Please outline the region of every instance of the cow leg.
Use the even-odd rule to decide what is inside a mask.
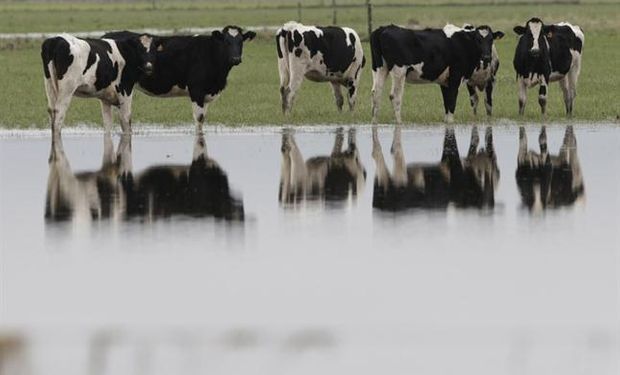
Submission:
[[[376,169],[375,176],[376,183],[384,189],[387,189],[389,182],[389,174],[386,162],[385,161],[382,150],[381,145],[378,138],[378,131],[376,126],[372,126],[372,156],[375,162]]]
[[[392,87],[390,95],[390,99],[392,103],[394,111],[396,121],[397,125],[402,123],[401,112],[402,99],[403,95],[406,75],[406,69],[403,67],[394,67],[391,72],[392,80]]]
[[[121,138],[117,148],[117,162],[119,173],[119,177],[124,184],[132,180],[132,137],[131,132],[124,132],[121,134]]]
[[[336,156],[342,152],[342,148],[344,141],[344,134],[343,129],[344,128],[340,127],[336,130],[336,134],[334,143],[333,148],[331,154],[332,156]]]
[[[193,117],[195,124],[195,128],[196,134],[201,134],[203,131],[203,125],[205,118],[207,104],[205,104],[204,99],[196,101],[192,100],[192,107]]]
[[[102,169],[105,169],[110,166],[114,165],[116,158],[114,154],[114,148],[111,134],[109,131],[105,131],[103,138],[103,148]]]
[[[539,104],[541,108],[541,112],[544,118],[546,115],[546,109],[548,90],[548,80],[545,76],[540,84],[539,91],[539,99],[538,97]]]
[[[372,73],[373,79],[373,84],[371,93],[372,107],[372,123],[376,124],[378,120],[378,113],[384,84],[388,74],[387,67],[383,66],[374,71],[374,69]]]
[[[546,131],[546,126],[542,125],[541,130],[539,137],[539,144],[542,161],[544,162],[546,159],[548,152],[547,138]]]
[[[487,126],[485,130],[485,148],[486,154],[494,160],[495,160],[496,155],[494,150],[493,137],[492,128],[491,126]]]
[[[518,87],[519,109],[519,115],[524,115],[525,107],[527,99],[527,85],[523,77],[519,76],[517,81]]]
[[[112,128],[113,120],[112,106],[110,104],[103,101],[100,101],[101,106],[101,110],[103,122],[104,130],[105,133],[110,133]]]
[[[476,154],[478,149],[479,143],[479,134],[477,126],[473,126],[471,134],[470,142],[470,146],[468,152],[468,157],[474,157]]]
[[[572,101],[570,88],[569,83],[569,77],[567,73],[559,82],[559,84],[562,90],[563,94],[564,103],[565,103],[566,114],[570,117],[572,112]]]
[[[402,146],[401,133],[401,126],[397,125],[394,129],[394,134],[391,148],[391,152],[394,160],[393,179],[395,186],[406,186],[407,182],[407,169]]]
[[[485,97],[485,105],[487,116],[492,116],[492,108],[493,104],[492,99],[492,95],[494,87],[494,78],[490,80],[486,84],[485,88],[485,92],[486,96]]]
[[[470,103],[475,117],[477,114],[477,107],[479,100],[478,94],[476,89],[475,87],[468,84],[466,84],[470,97]]]
[[[441,85],[441,89],[443,98],[445,112],[445,116],[444,121],[448,123],[454,123],[454,116],[456,105],[457,98],[458,94],[458,86],[452,85],[446,87]]]
[[[304,76],[300,69],[293,69],[291,72],[287,96],[286,99],[286,112],[287,114],[291,112],[293,103],[296,95],[296,93],[299,89],[303,81]]]
[[[336,105],[339,112],[342,112],[342,110],[344,102],[344,98],[341,91],[341,85],[338,83],[334,82],[330,82],[334,95],[336,101]]]
[[[351,152],[355,151],[357,147],[356,144],[356,131],[355,127],[351,127],[348,132],[348,151]]]
[[[44,83],[45,87],[47,100],[48,104],[48,112],[50,123],[50,127],[54,127],[55,117],[55,105],[57,98],[57,93],[54,88],[53,83],[51,79],[44,79]]]
[[[289,62],[287,58],[283,57],[278,59],[278,64],[280,83],[281,105],[283,114],[287,114],[287,100],[289,92],[288,85],[289,85],[290,75],[289,66]]]
[[[441,162],[444,163],[460,162],[460,157],[457,144],[454,127],[450,126],[446,127],[445,131]]]
[[[206,143],[204,135],[205,134],[201,132],[196,134],[194,143],[193,156],[192,160],[195,161],[202,157],[206,160],[207,158],[207,150]]]
[[[527,136],[525,128],[522,125],[519,129],[519,140],[518,161],[518,165],[521,165],[525,163],[525,161],[527,154],[528,150],[527,149]]]
[[[128,134],[132,133],[131,124],[131,119],[132,99],[132,95],[124,97],[120,100],[119,110],[119,114],[122,131],[123,133]]]
[[[66,112],[68,111],[74,91],[74,89],[65,86],[63,90],[62,86],[57,95],[56,100],[52,108],[51,114],[52,124],[52,133],[60,133],[65,120]]]

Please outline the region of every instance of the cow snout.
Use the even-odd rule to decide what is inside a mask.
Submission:
[[[231,59],[231,63],[234,65],[238,65],[240,64],[242,60],[241,57],[232,57]]]
[[[490,63],[491,61],[491,55],[483,55],[482,58],[482,60],[485,65]]]
[[[152,74],[154,69],[153,64],[149,62],[150,63],[146,63],[144,67],[144,70],[147,75],[151,75]]]
[[[530,55],[534,57],[538,57],[540,54],[540,49],[538,48],[532,48],[530,51]]]

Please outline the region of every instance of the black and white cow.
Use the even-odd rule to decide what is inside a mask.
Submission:
[[[380,100],[384,84],[388,74],[392,75],[392,88],[390,96],[393,106],[397,123],[401,123],[401,105],[405,82],[414,83],[438,83],[441,87],[445,112],[445,119],[448,123],[453,121],[459,87],[464,80],[472,79],[474,72],[491,72],[493,40],[504,35],[500,32],[493,32],[489,26],[479,26],[474,30],[461,28],[448,24],[442,29],[412,30],[393,25],[381,27],[372,32],[370,39],[372,59],[373,78],[372,99],[372,113],[373,123],[377,122]],[[480,78],[488,75],[480,73]],[[482,78],[478,81],[482,85]]]
[[[391,150],[394,161],[392,173],[388,169],[378,137],[377,129],[373,127],[373,146],[372,155],[376,165],[376,171],[373,195],[373,207],[383,211],[395,212],[416,208],[446,209],[450,204],[463,208],[494,208],[494,192],[497,187],[500,175],[496,160],[491,127],[487,127],[485,135],[485,147],[479,150],[479,137],[477,127],[472,128],[470,147],[467,156],[461,160],[453,129],[446,129],[443,144],[442,156],[439,163],[406,163],[401,138],[401,126],[395,126]]]
[[[518,166],[516,173],[516,179],[522,202],[524,206],[535,212],[549,208],[555,208],[573,205],[583,197],[585,191],[583,178],[578,157],[576,137],[572,126],[567,126],[562,144],[557,155],[548,154],[546,127],[542,126],[539,138],[540,153],[528,150],[527,135],[524,127],[520,127],[519,140]]]
[[[46,200],[45,216],[49,221],[79,220],[84,221],[108,219],[128,219],[137,218],[146,220],[181,215],[239,221],[244,219],[243,201],[232,193],[226,172],[211,158],[207,155],[206,142],[202,133],[197,134],[194,141],[194,150],[191,164],[175,165],[154,165],[140,173],[134,174],[132,168],[131,134],[123,134],[115,156],[110,132],[104,134],[104,149],[102,166],[97,170],[78,173],[73,172],[62,145],[62,139],[58,133],[54,133],[52,139],[52,149],[49,161],[49,173]]]
[[[45,79],[45,87],[52,132],[60,132],[68,109],[73,96],[98,98],[101,102],[104,130],[110,131],[112,120],[112,106],[119,107],[120,119],[123,132],[131,132],[131,110],[133,87],[140,78],[149,75],[154,69],[155,51],[158,45],[157,39],[145,34],[136,34],[132,37],[122,41],[116,41],[108,39],[81,39],[68,34],[62,34],[45,40],[42,45],[41,54]]]
[[[356,31],[350,28],[331,26],[327,27],[313,26],[308,26],[295,22],[289,22],[277,31],[276,39],[282,108],[284,114],[290,113],[296,93],[300,87],[304,77],[314,82],[330,82],[333,90],[338,110],[341,111],[344,103],[341,86],[347,90],[349,109],[353,110],[358,92],[361,70],[365,64],[365,60],[360,39]]]
[[[485,106],[487,115],[491,117],[493,104],[492,97],[493,90],[495,83],[495,78],[500,66],[499,55],[493,42],[491,52],[491,63],[476,68],[470,77],[466,79],[466,83],[470,97],[470,103],[475,116],[477,113],[477,107],[479,100],[478,91],[485,92]],[[479,33],[484,37],[493,34],[493,40],[501,39],[505,34],[499,30],[494,34],[488,26],[484,25],[477,28],[472,25],[467,24],[462,27]]]
[[[519,115],[524,114],[527,97],[527,89],[540,83],[539,94],[539,102],[543,116],[545,116],[549,82],[559,81],[563,94],[567,116],[572,115],[577,83],[580,72],[582,52],[584,41],[584,34],[581,28],[564,22],[546,26],[540,18],[532,18],[523,26],[515,26],[513,31],[520,36],[517,44],[513,63],[516,70],[519,94]]]
[[[138,89],[148,95],[158,97],[170,97],[189,96],[192,104],[193,116],[197,131],[201,132],[205,118],[208,104],[218,98],[226,86],[229,73],[232,68],[242,62],[243,41],[252,40],[257,34],[252,31],[245,32],[239,27],[229,25],[208,35],[180,36],[158,37],[160,41],[157,53],[157,64],[152,75],[140,79]],[[136,37],[136,33],[122,31],[109,33],[103,37],[119,40]]]
[[[321,202],[328,201],[333,203],[346,201],[349,197],[356,198],[363,188],[366,177],[366,171],[360,160],[359,152],[356,143],[355,128],[350,128],[348,135],[348,147],[343,151],[344,136],[343,129],[339,128],[336,133],[334,144],[330,156],[316,156],[305,161],[292,132],[288,129],[283,133],[281,149],[282,155],[281,176],[279,192],[279,200],[283,205],[295,207],[298,203],[308,201],[317,201]]]

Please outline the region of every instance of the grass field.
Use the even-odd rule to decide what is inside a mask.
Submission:
[[[497,43],[501,62],[495,98],[495,119],[517,119],[516,87],[512,59],[516,42],[512,27],[535,15],[549,22],[568,20],[583,27],[586,34],[582,73],[578,88],[575,119],[591,121],[609,120],[616,121],[620,112],[620,35],[620,4],[593,4],[565,5],[433,6],[390,8],[377,8],[374,12],[374,26],[391,23],[441,26],[449,21],[458,25],[464,22],[487,23],[506,32],[506,37]],[[244,0],[238,3],[239,9],[221,9],[223,3],[214,2],[198,3],[175,2],[158,5],[156,10],[148,9],[149,3],[115,4],[61,4],[5,2],[0,4],[0,33],[80,31],[152,28],[177,28],[222,26],[226,24],[251,25],[277,25],[297,17],[296,9],[278,9],[245,10],[252,3]],[[370,96],[371,76],[369,63],[364,71],[357,109],[353,113],[336,111],[329,85],[305,82],[300,91],[292,116],[285,120],[280,112],[275,46],[271,35],[263,35],[245,46],[243,63],[231,72],[228,86],[220,99],[210,106],[206,122],[236,125],[269,124],[368,123],[370,119]],[[3,40],[0,44],[0,125],[6,128],[48,127],[38,41]],[[134,123],[154,123],[175,124],[192,122],[188,98],[154,99],[137,92],[134,102]],[[403,107],[403,120],[408,123],[440,122],[444,117],[440,90],[437,85],[407,85]],[[98,100],[74,98],[66,123],[101,123]],[[362,35],[366,34],[365,9],[339,9],[338,24],[353,26]],[[550,120],[564,120],[561,93],[557,84],[552,84],[548,107]],[[462,87],[455,119],[460,122],[484,121],[484,116],[474,118],[469,107],[466,90]],[[302,22],[324,24],[331,23],[331,10],[303,9]],[[531,90],[525,120],[540,120],[539,109],[536,98],[537,90]],[[382,106],[381,121],[388,123],[394,118],[387,97],[388,86]],[[369,58],[369,45],[364,44],[366,52]]]

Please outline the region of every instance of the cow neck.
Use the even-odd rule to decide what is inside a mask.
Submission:
[[[455,39],[452,48],[456,53],[456,61],[463,61],[460,63],[465,71],[467,77],[472,74],[481,58],[481,54],[478,52],[474,41],[465,36],[463,32],[458,32],[453,35],[452,40],[456,36],[457,39]],[[459,58],[458,55],[462,53],[466,57],[465,59]]]
[[[217,89],[220,90],[225,87],[228,75],[233,66],[233,65],[228,62],[228,58],[226,56],[224,45],[221,41],[215,40],[212,36],[209,40],[207,51],[207,61],[211,62],[207,66],[208,71],[207,73],[211,78],[212,81],[218,85]]]

